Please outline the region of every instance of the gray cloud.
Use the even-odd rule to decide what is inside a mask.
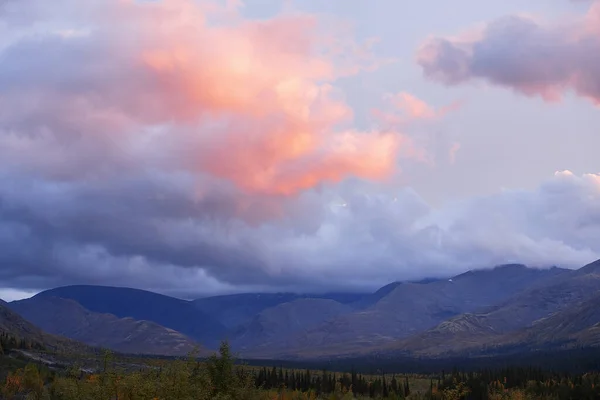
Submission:
[[[449,85],[453,85],[479,79],[501,86],[509,87],[520,93],[531,96],[540,96],[548,100],[557,100],[568,90],[572,90],[580,96],[587,98],[600,105],[600,30],[597,25],[600,20],[600,2],[594,2],[590,7],[588,14],[578,19],[558,22],[551,24],[520,16],[509,16],[490,22],[480,32],[460,35],[453,38],[431,38],[420,49],[416,57],[426,76]]]
[[[76,282],[125,284],[186,293],[241,288],[322,290],[326,288],[367,289],[392,280],[458,273],[467,268],[484,267],[505,262],[518,261],[542,266],[557,265],[576,267],[600,256],[600,246],[592,239],[600,235],[600,175],[576,176],[562,172],[534,191],[511,191],[476,199],[439,210],[430,209],[414,192],[406,189],[396,191],[373,188],[371,184],[352,182],[317,193],[308,193],[290,202],[287,217],[253,225],[235,216],[225,207],[213,207],[207,202],[195,204],[180,186],[161,184],[162,198],[155,196],[153,176],[135,176],[123,180],[137,182],[126,190],[117,178],[100,187],[79,183],[59,190],[56,182],[13,186],[2,180],[0,195],[2,201],[0,243],[4,251],[0,257],[2,281],[11,286],[33,288]],[[303,229],[297,229],[306,218],[314,220]]]
[[[189,106],[187,81],[161,87],[162,78],[139,66],[139,49],[164,39],[153,31],[149,37],[141,34],[148,21],[126,13],[114,15],[106,0],[90,1],[90,8],[78,7],[79,1],[62,1],[72,15],[64,16],[46,1],[34,0],[24,3],[13,2],[1,16],[0,32],[8,26],[11,34],[0,39],[0,286],[22,290],[37,290],[59,285],[80,283],[128,285],[183,295],[248,290],[328,290],[373,289],[392,280],[459,273],[466,269],[516,261],[543,266],[556,264],[575,267],[600,257],[600,244],[590,239],[600,237],[600,175],[558,174],[532,191],[507,191],[434,209],[411,189],[368,177],[376,176],[395,141],[379,141],[384,135],[343,131],[326,142],[304,157],[296,157],[345,113],[345,105],[327,97],[333,88],[312,84],[318,77],[300,75],[302,85],[284,75],[275,106],[269,96],[256,100],[254,92],[233,93],[236,69],[213,88],[218,102],[199,91],[200,100]],[[458,82],[470,76],[473,66],[469,55],[448,42],[442,69],[432,69],[444,79]],[[272,90],[269,73],[266,82],[256,93]],[[320,65],[313,59],[299,70]],[[115,23],[110,30],[102,28],[108,20]],[[499,75],[497,79],[511,81],[510,75]],[[70,26],[69,20],[80,21],[81,26]],[[239,39],[235,30],[227,33]]]

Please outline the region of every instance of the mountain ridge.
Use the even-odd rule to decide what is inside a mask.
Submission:
[[[188,301],[136,289],[87,286],[82,285],[48,290],[33,297],[37,301],[53,296],[70,299],[91,312],[111,314],[125,325],[135,333],[136,324],[152,323],[143,329],[157,325],[156,336],[164,335],[167,353],[187,336],[206,347],[215,348],[219,340],[227,339],[242,357],[293,359],[303,358],[344,357],[360,354],[384,354],[421,357],[444,357],[450,355],[496,354],[511,349],[556,346],[561,343],[600,344],[600,321],[596,321],[590,296],[600,289],[600,259],[577,270],[557,268],[533,268],[520,264],[497,265],[491,268],[470,270],[449,278],[432,278],[419,281],[395,281],[371,293],[333,293],[316,295],[297,293],[250,293],[207,297]],[[582,322],[570,332],[553,330],[554,325],[564,325],[568,314]]]
[[[179,332],[193,339],[206,348],[216,348],[221,338],[224,337],[227,329],[218,321],[195,307],[191,302],[152,292],[139,289],[105,286],[75,285],[51,289],[37,294],[32,298],[55,297],[74,300],[86,309],[93,312],[105,314],[112,314],[120,318],[130,317],[139,320],[150,321],[162,326]]]
[[[84,353],[92,352],[97,349],[79,342],[60,336],[49,334],[33,324],[17,313],[12,310],[7,303],[2,300],[0,303],[0,332],[4,333],[17,338],[29,341],[31,343],[49,350],[53,350],[68,351]]]
[[[123,353],[163,355],[186,355],[199,346],[189,338],[178,332],[149,321],[135,320],[131,317],[119,318],[111,314],[94,313],[86,309],[74,300],[55,297],[35,297],[25,300],[16,301],[9,304],[10,308],[48,333],[58,335],[82,342],[92,346],[98,346]]]

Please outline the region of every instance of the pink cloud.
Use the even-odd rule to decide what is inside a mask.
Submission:
[[[98,137],[114,144],[115,152],[133,152],[128,156],[145,158],[149,154],[172,167],[221,178],[248,192],[290,195],[326,182],[338,182],[350,176],[380,180],[392,175],[396,169],[396,158],[407,139],[395,130],[361,132],[352,128],[353,112],[335,86],[336,78],[378,65],[368,55],[368,45],[342,42],[325,29],[316,16],[301,14],[282,15],[264,20],[245,20],[237,11],[237,1],[222,7],[210,1],[173,0],[158,2],[138,2],[130,0],[92,1],[83,6],[78,2],[63,0],[80,25],[86,28],[86,34],[63,35],[75,31],[66,20],[42,2],[33,0],[27,5],[34,9],[33,15],[54,15],[57,30],[50,21],[39,33],[43,40],[32,45],[45,46],[41,52],[15,47],[24,53],[12,58],[16,64],[35,54],[49,62],[46,75],[40,74],[39,66],[28,64],[12,84],[13,92],[0,100],[5,112],[0,111],[0,119],[14,119],[19,105],[24,120],[31,122],[33,114],[52,114],[51,134],[62,135],[68,130]],[[352,62],[340,62],[340,50],[348,47],[357,58]],[[94,126],[86,126],[86,121],[95,121]]]
[[[538,96],[549,102],[560,100],[567,91],[571,90],[595,103],[600,104],[600,24],[600,2],[594,2],[586,15],[574,20],[568,20],[549,23],[521,16],[506,17],[489,23],[478,35],[468,34],[460,35],[450,38],[430,38],[418,51],[417,60],[427,77],[449,85],[455,85],[478,79],[497,85],[511,88],[518,92],[528,96]]]
[[[388,126],[399,126],[422,120],[434,120],[442,118],[451,112],[455,111],[461,107],[461,103],[457,101],[445,106],[436,109],[425,101],[407,92],[401,92],[393,94],[387,94],[384,98],[386,107],[373,109],[371,112],[374,118]]]
[[[406,92],[402,92],[392,96],[391,101],[396,108],[406,114],[410,118],[415,118],[419,119],[422,118],[427,119],[436,117],[436,113],[434,109],[422,100]]]

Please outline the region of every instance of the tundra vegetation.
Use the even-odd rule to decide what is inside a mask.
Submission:
[[[594,373],[575,375],[546,372],[539,368],[507,368],[499,370],[481,370],[477,372],[462,372],[458,370],[429,376],[407,375],[365,375],[354,372],[342,373],[323,371],[257,367],[236,364],[228,344],[223,342],[218,354],[201,361],[192,353],[186,359],[169,360],[124,368],[117,367],[111,352],[104,352],[98,369],[91,371],[75,363],[68,369],[58,369],[33,363],[21,365],[15,360],[3,372],[2,399],[50,400],[235,400],[255,400],[380,399],[490,399],[600,399],[600,374]],[[3,336],[3,348],[10,350],[28,349],[32,344]]]

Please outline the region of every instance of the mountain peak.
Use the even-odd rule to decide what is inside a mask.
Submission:
[[[469,270],[456,276],[452,277],[452,280],[468,277],[476,274],[478,276],[483,274],[487,275],[492,273],[513,272],[526,270],[530,269],[528,267],[522,264],[501,264],[503,265],[498,265],[492,268],[485,269],[481,269]]]
[[[597,260],[586,265],[579,270],[580,271],[586,274],[591,273],[600,273],[600,259]]]
[[[508,264],[503,264],[495,266],[492,270],[505,270],[509,269],[516,270],[528,269],[527,265],[515,263],[510,263]]]

